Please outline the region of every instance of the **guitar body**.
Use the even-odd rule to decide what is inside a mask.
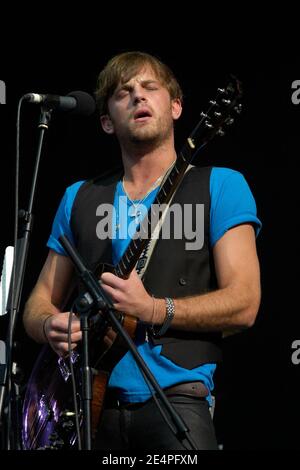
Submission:
[[[72,386],[70,380],[65,380],[58,363],[58,357],[49,346],[44,346],[36,362],[27,386],[23,407],[23,423],[22,434],[23,448],[26,450],[33,450],[51,448],[57,448],[57,441],[62,439],[65,444],[65,439],[60,437],[60,424],[63,420],[63,416],[68,416],[66,411],[73,411],[74,407],[72,401]],[[72,446],[75,434],[74,422],[68,427],[73,429],[66,446]]]
[[[23,405],[23,421],[22,434],[23,448],[27,450],[72,448],[77,440],[70,368],[70,358],[61,358],[47,345],[42,348],[29,379]],[[101,413],[110,372],[127,351],[124,343],[108,323],[100,311],[90,319],[90,338],[89,345],[90,365],[93,371],[92,431],[95,434]],[[80,345],[71,354],[77,393],[76,399],[79,412],[79,421],[81,425],[82,413],[81,390],[82,386],[81,373],[81,362]],[[137,321],[133,316],[119,314],[119,320],[132,338],[134,337]],[[102,265],[97,271],[98,275],[107,270],[112,271],[112,269]]]

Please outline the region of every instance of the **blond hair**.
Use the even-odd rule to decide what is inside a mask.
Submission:
[[[181,88],[171,69],[157,58],[147,53],[136,51],[132,51],[119,54],[111,58],[99,75],[97,82],[97,87],[95,93],[96,102],[100,112],[100,115],[106,114],[108,110],[107,104],[109,99],[113,94],[119,83],[125,83],[131,79],[134,75],[144,67],[148,65],[152,68],[157,78],[168,91],[170,95],[171,99],[180,99],[182,102],[183,96]]]

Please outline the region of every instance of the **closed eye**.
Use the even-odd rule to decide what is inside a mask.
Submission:
[[[120,99],[127,96],[129,94],[130,90],[128,87],[125,87],[121,88],[121,89],[117,91],[116,96],[117,99]]]
[[[144,88],[148,90],[157,90],[159,89],[159,85],[158,82],[154,81],[146,81],[142,83],[143,88]]]

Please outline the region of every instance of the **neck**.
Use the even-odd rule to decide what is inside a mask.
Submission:
[[[164,174],[176,159],[176,153],[173,141],[171,142],[166,142],[158,147],[150,149],[141,148],[128,152],[123,148],[122,151],[122,155],[124,170],[124,177],[123,181],[126,186],[126,189],[131,199],[137,199],[143,196],[160,176],[164,175]]]

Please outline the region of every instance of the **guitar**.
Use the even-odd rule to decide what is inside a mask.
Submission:
[[[75,445],[77,438],[72,384],[69,364],[71,360],[74,369],[75,381],[79,388],[81,384],[80,363],[80,345],[68,359],[59,358],[48,345],[43,348],[35,364],[27,386],[23,408],[23,420],[22,437],[24,449],[50,449],[71,448]],[[155,205],[167,204],[180,184],[189,165],[201,149],[217,135],[224,135],[226,128],[232,124],[236,115],[240,114],[242,105],[239,103],[242,95],[241,83],[233,76],[225,88],[219,88],[214,99],[209,102],[206,112],[202,112],[200,120],[184,144],[172,169],[162,184],[154,202]],[[119,337],[108,323],[99,312],[91,318],[91,330],[89,339],[90,359],[90,365],[95,372],[93,382],[92,423],[92,433],[95,431],[102,407],[106,388],[110,372],[127,350]],[[125,252],[116,266],[100,265],[95,274],[99,277],[104,271],[109,271],[122,278],[127,278],[138,262],[143,264],[143,252],[156,227],[151,225],[150,208],[148,214],[141,223],[142,229],[140,233],[147,231],[148,237],[142,236],[132,239]],[[130,335],[134,337],[136,325],[136,319],[130,316],[117,313],[118,318]],[[82,406],[80,392],[75,398],[79,412],[79,423],[82,423]]]

